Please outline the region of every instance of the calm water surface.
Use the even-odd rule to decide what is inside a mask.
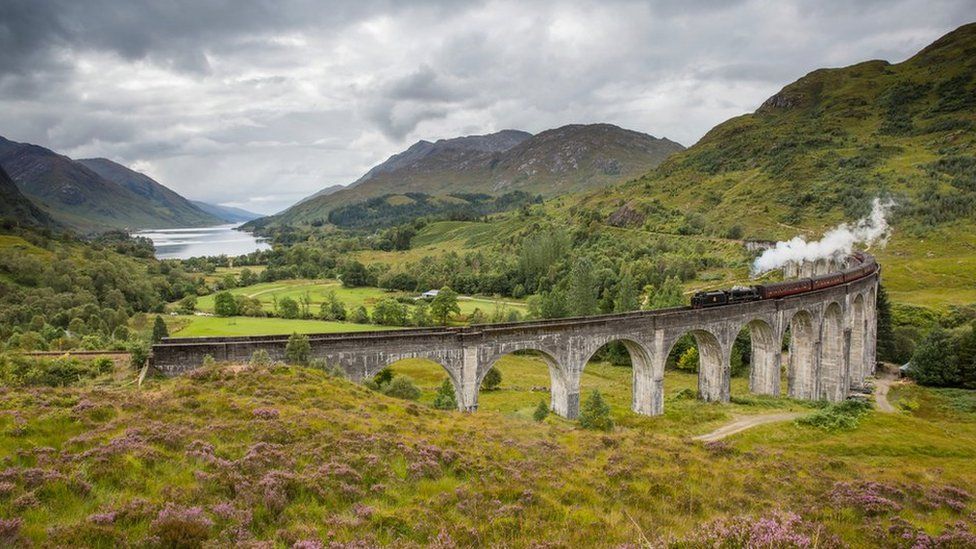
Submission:
[[[235,230],[238,224],[213,227],[147,230],[135,233],[135,236],[147,237],[153,241],[158,259],[186,259],[191,257],[224,255],[231,256],[241,255],[260,250],[270,249],[270,245],[262,239],[243,231]]]

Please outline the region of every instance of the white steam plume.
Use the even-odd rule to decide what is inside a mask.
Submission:
[[[844,223],[830,230],[818,241],[808,242],[800,235],[790,240],[777,242],[775,246],[761,254],[753,263],[752,272],[754,276],[785,266],[789,262],[801,263],[850,254],[857,243],[869,246],[876,243],[884,246],[891,231],[886,216],[894,204],[890,199],[886,200],[875,198],[872,204],[872,210],[869,215],[857,221],[853,226]]]

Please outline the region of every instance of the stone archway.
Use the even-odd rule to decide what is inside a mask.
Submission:
[[[432,374],[431,370],[441,370],[450,382],[454,391],[459,410],[463,411],[467,409],[460,379],[457,376],[457,372],[432,358],[423,356],[392,356],[387,359],[381,369],[376,372],[388,369],[393,370],[396,375],[406,375],[423,391],[427,393],[435,392],[444,378],[436,374]]]
[[[740,329],[740,333],[745,329],[749,330],[750,351],[749,366],[749,389],[750,393],[778,396],[780,392],[780,374],[781,342],[777,341],[773,327],[766,321],[758,318],[749,322]]]
[[[728,402],[730,397],[730,381],[727,355],[717,337],[709,331],[696,329],[685,333],[673,339],[667,348],[668,352],[663,354],[664,358],[669,355],[678,341],[685,335],[690,335],[694,338],[699,357],[698,374],[698,394],[700,399],[709,402]]]
[[[469,396],[477,403],[479,389],[485,376],[491,368],[493,368],[502,357],[519,352],[531,352],[545,363],[549,372],[550,386],[550,409],[556,414],[569,419],[574,419],[578,416],[579,408],[579,373],[568,372],[551,353],[538,348],[524,347],[495,355],[485,362],[486,366],[479,371],[473,387],[473,394]]]
[[[654,372],[654,363],[648,350],[644,345],[633,339],[627,338],[615,338],[602,343],[599,347],[586,354],[587,359],[581,363],[584,371],[586,366],[600,350],[614,343],[622,343],[631,359],[632,375],[632,399],[631,408],[635,413],[645,415],[654,415],[662,412],[663,404],[663,364],[660,372]]]

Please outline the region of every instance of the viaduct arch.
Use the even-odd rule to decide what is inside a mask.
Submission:
[[[607,343],[622,341],[630,354],[633,366],[633,412],[645,415],[660,415],[664,408],[664,370],[669,351],[681,336],[691,334],[697,341],[700,355],[699,396],[705,401],[728,402],[730,398],[732,345],[744,326],[750,329],[752,348],[749,387],[754,394],[780,395],[780,368],[786,366],[789,397],[838,401],[874,371],[876,347],[876,290],[880,274],[878,270],[854,281],[776,299],[766,299],[698,309],[687,307],[586,317],[448,328],[408,329],[391,331],[309,335],[313,357],[341,367],[352,380],[360,381],[372,376],[391,363],[404,358],[426,358],[444,367],[454,385],[460,410],[473,411],[478,408],[478,389],[485,374],[500,357],[518,351],[537,351],[549,366],[552,410],[563,417],[574,418],[579,414],[581,374],[590,358]],[[198,368],[207,354],[219,361],[246,361],[255,350],[264,349],[275,359],[283,359],[288,336],[168,338],[153,346],[151,365],[167,376]],[[789,331],[789,360],[782,366],[780,345]]]

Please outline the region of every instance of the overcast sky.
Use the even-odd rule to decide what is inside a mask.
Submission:
[[[571,123],[607,122],[690,145],[722,120],[751,111],[783,86],[814,69],[879,58],[899,62],[950,30],[976,19],[975,0],[781,1],[638,1],[553,2],[371,1],[125,0],[0,0],[0,136],[39,144],[76,158],[103,156],[144,172],[185,196],[270,214],[327,185],[351,183],[370,167],[414,142],[514,128],[535,132]]]

